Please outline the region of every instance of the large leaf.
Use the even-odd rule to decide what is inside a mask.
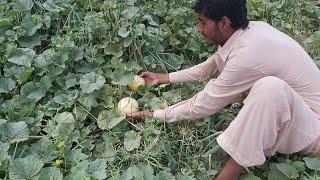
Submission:
[[[1,143],[0,141],[0,167],[2,164],[2,162],[8,158],[8,150],[10,146],[10,145],[6,143]]]
[[[111,129],[118,124],[123,120],[124,120],[126,116],[123,114],[118,113],[115,109],[114,110],[106,111],[108,110],[101,111],[98,117],[97,122],[99,128],[104,129]]]
[[[320,171],[320,160],[319,158],[315,158],[305,157],[302,159],[305,161],[306,165],[308,168],[313,170]]]
[[[94,177],[100,180],[101,179],[105,179],[107,177],[106,172],[106,160],[104,159],[96,159],[95,161],[91,162],[90,162],[88,170],[92,173]]]
[[[160,171],[157,175],[155,179],[158,180],[175,180],[175,178],[172,174],[167,171]]]
[[[298,171],[297,171],[295,167],[289,164],[281,163],[277,163],[276,166],[278,170],[279,170],[289,178],[291,179],[295,179],[299,177]]]
[[[19,84],[23,84],[23,83],[27,82],[31,75],[34,69],[33,67],[28,67],[16,65],[14,65],[9,68],[4,68],[4,72],[5,76],[10,77],[15,77],[19,83]]]
[[[19,37],[19,42],[20,46],[30,48],[32,48],[36,46],[41,45],[41,40],[44,38],[46,38],[46,36],[41,35],[37,33],[33,34],[35,35],[29,36],[25,36]]]
[[[132,130],[125,133],[124,143],[124,146],[127,151],[131,151],[139,147],[140,145],[141,137],[142,139],[141,135],[136,132]]]
[[[60,113],[53,117],[53,120],[58,123],[71,123],[75,122],[75,120],[73,116],[70,112],[62,112],[64,113]]]
[[[24,11],[28,11],[32,9],[30,8],[32,8],[34,4],[32,0],[17,0],[17,4],[19,5],[20,9],[20,10]]]
[[[277,168],[275,163],[272,163],[270,166],[270,171],[268,175],[268,180],[286,180],[288,179],[286,175],[284,174],[279,170]]]
[[[69,151],[66,154],[66,159],[70,161],[76,162],[77,163],[88,158],[88,155],[85,154],[81,152],[83,150],[79,149],[73,149]]]
[[[44,137],[35,143],[31,144],[30,152],[33,154],[39,154],[41,158],[42,161],[46,161],[47,162],[52,161],[57,158],[58,158],[59,154],[60,154],[59,150],[55,148],[53,143],[51,139],[48,137]]]
[[[121,43],[107,43],[109,44],[105,45],[104,52],[106,55],[112,55],[117,58],[120,58],[123,54],[123,50],[122,48],[123,44]]]
[[[26,15],[22,20],[21,24],[22,30],[23,28],[26,32],[26,35],[29,36],[31,36],[35,34],[37,30],[41,28],[43,24],[42,25],[42,20],[40,16],[36,15]]]
[[[64,8],[57,5],[52,1],[54,0],[47,0],[47,1],[43,3],[43,8],[44,8],[49,11],[55,12],[59,12],[64,10]]]
[[[131,31],[129,31],[125,28],[120,28],[118,32],[118,35],[122,37],[123,38],[127,38],[125,37],[129,36],[130,32]]]
[[[61,170],[55,167],[47,167],[49,168],[45,168],[41,170],[40,175],[38,179],[39,180],[62,180],[63,178],[63,174],[59,171]]]
[[[33,60],[35,56],[35,51],[31,50],[33,49],[23,48],[16,48],[18,49],[13,49],[9,56],[8,61],[18,65],[26,66],[27,67],[31,67],[31,63]]]
[[[106,81],[104,77],[94,72],[90,72],[92,73],[88,73],[82,76],[80,80],[80,87],[82,88],[82,92],[86,93],[90,93],[94,91],[95,90],[99,90],[103,86]]]
[[[21,89],[21,94],[22,94],[29,98],[30,99],[34,99],[32,100],[38,101],[43,98],[46,94],[46,93],[42,88],[38,86],[33,84],[32,82],[27,82],[29,83],[24,84]]]
[[[0,80],[0,93],[7,93],[15,88],[16,87],[15,83],[16,84],[11,78],[5,78],[1,77]]]
[[[2,124],[0,127],[0,133],[2,133],[5,138],[9,140],[10,143],[18,142],[23,141],[25,141],[29,139],[29,130],[26,123],[21,121],[20,122],[8,123]]]
[[[143,171],[141,170],[136,166],[131,166],[133,167],[129,167],[122,175],[122,179],[125,180],[137,179],[142,180],[144,179]]]
[[[9,170],[9,173],[10,179],[21,180],[32,179],[37,175],[39,174],[44,164],[44,163],[35,156],[28,156],[25,158],[20,158],[13,160],[13,162],[12,166]]]

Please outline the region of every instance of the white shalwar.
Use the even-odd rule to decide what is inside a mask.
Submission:
[[[239,29],[230,37],[223,47],[219,48],[217,52],[202,63],[190,68],[169,74],[170,83],[191,82],[197,82],[207,78],[211,79],[207,84],[204,89],[189,99],[171,106],[163,110],[154,111],[154,117],[165,119],[168,123],[184,120],[193,120],[213,114],[232,102],[241,95],[247,94],[244,105],[236,117],[229,126],[217,139],[220,146],[238,163],[244,167],[248,167],[263,164],[266,156],[271,156],[277,152],[287,154],[299,152],[312,157],[320,157],[320,71],[310,57],[298,43],[288,36],[263,22],[251,21],[246,29]]]

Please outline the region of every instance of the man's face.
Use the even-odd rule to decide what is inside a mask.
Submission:
[[[215,21],[211,20],[200,14],[198,16],[198,25],[197,27],[199,32],[203,35],[205,40],[208,45],[221,45],[221,44],[224,40],[223,34],[222,33]]]

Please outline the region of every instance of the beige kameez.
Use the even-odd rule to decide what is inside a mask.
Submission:
[[[192,120],[204,117],[215,113],[229,104],[243,94],[247,95],[242,109],[226,130],[217,139],[220,146],[242,166],[247,167],[263,164],[266,156],[270,156],[277,152],[287,154],[298,152],[312,156],[320,157],[320,72],[313,61],[300,45],[288,36],[265,23],[252,21],[246,30],[237,30],[224,45],[213,55],[204,62],[191,68],[168,74],[171,83],[186,82],[196,82],[207,78],[211,78],[203,90],[191,98],[162,110],[157,110],[153,113],[155,117],[164,119],[168,122],[174,122],[184,120]]]

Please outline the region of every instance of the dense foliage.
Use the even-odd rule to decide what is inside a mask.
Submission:
[[[142,109],[151,110],[162,108],[188,98],[203,87],[203,83],[195,84],[162,85],[155,87],[144,86],[136,92],[130,91],[127,86],[132,81],[135,74],[147,70],[158,72],[170,72],[199,63],[215,51],[217,47],[206,47],[201,36],[196,30],[197,15],[190,8],[195,2],[180,0],[10,0],[0,0],[0,179],[7,179],[140,179],[180,179],[210,179],[219,172],[228,157],[217,145],[215,139],[237,114],[239,107],[232,105],[214,115],[198,121],[175,124],[167,124],[159,120],[150,118],[143,122],[128,122],[116,110],[117,102],[124,97],[129,96],[136,98]],[[320,18],[319,1],[282,0],[276,1],[248,0],[248,12],[251,20],[264,20],[296,39],[305,48],[320,67]],[[295,154],[288,156],[279,155],[269,159],[263,166],[249,169],[250,173],[243,174],[242,179],[320,179],[320,159],[307,158]]]

